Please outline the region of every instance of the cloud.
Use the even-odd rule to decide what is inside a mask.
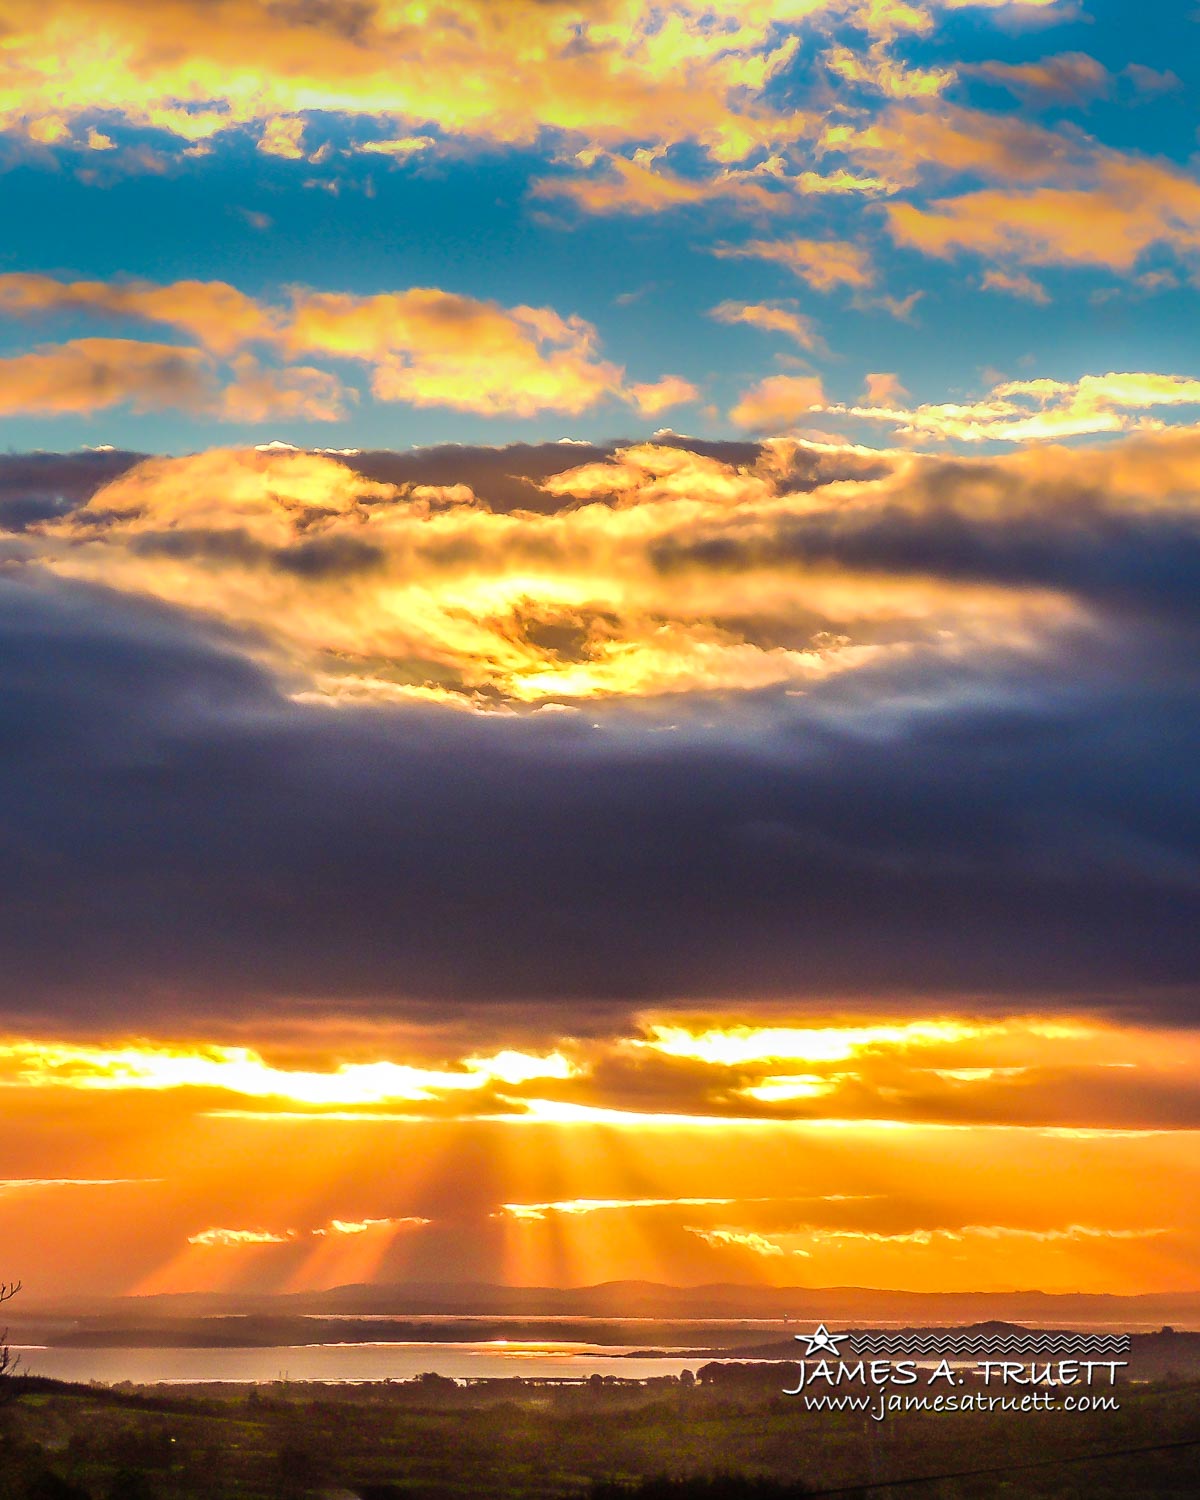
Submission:
[[[1111,372],[1097,376],[1085,375],[1075,382],[1044,379],[1004,382],[995,386],[987,397],[974,403],[937,403],[905,409],[892,403],[871,406],[815,405],[811,409],[893,424],[901,434],[971,443],[998,440],[1013,442],[1044,441],[1074,436],[1151,428],[1161,425],[1159,419],[1142,415],[1156,407],[1200,404],[1200,379],[1174,375]],[[757,425],[761,431],[771,426],[767,420]]]
[[[990,61],[977,65],[972,71],[1004,87],[1025,102],[1063,104],[1082,103],[1107,94],[1113,86],[1113,78],[1101,63],[1085,53],[1071,52],[1046,57],[1036,62],[1014,65]]]
[[[306,120],[300,116],[277,116],[268,120],[260,136],[257,147],[260,152],[290,160],[303,160],[306,155],[303,140],[306,127]]]
[[[687,1226],[687,1232],[696,1236],[712,1247],[722,1249],[730,1248],[747,1250],[756,1255],[766,1257],[781,1257],[788,1253],[778,1242],[755,1232],[728,1228],[702,1228]],[[797,1250],[789,1253],[805,1255],[805,1251]]]
[[[66,453],[0,454],[0,528],[10,533],[19,532],[32,522],[50,518],[83,503],[107,481],[128,470],[145,456],[109,448]]]
[[[115,1092],[193,1090],[313,1108],[387,1106],[424,1106],[460,1093],[488,1096],[483,1111],[496,1106],[488,1091],[495,1083],[514,1090],[524,1085],[571,1078],[578,1069],[559,1052],[543,1057],[506,1051],[493,1058],[466,1058],[452,1067],[431,1068],[381,1061],[318,1070],[272,1066],[250,1047],[187,1047],[134,1043],[111,1047],[66,1043],[0,1042],[0,1069],[10,1087]]]
[[[601,1213],[664,1208],[691,1208],[703,1206],[729,1206],[740,1200],[725,1198],[635,1198],[589,1199],[584,1198],[536,1203],[506,1203],[501,1205],[497,1216],[504,1215],[520,1222],[545,1221],[550,1215],[564,1215],[578,1217]]]
[[[645,415],[652,416],[678,405],[694,403],[700,399],[700,392],[694,384],[678,376],[669,376],[657,382],[644,384],[634,384],[629,387],[629,394],[639,410]]]
[[[860,307],[883,306],[905,317],[908,299],[867,298],[883,256],[867,242],[878,220],[863,219],[860,242],[836,238],[839,198],[886,199],[884,222],[896,244],[936,259],[969,252],[993,262],[1107,267],[1127,273],[1152,246],[1194,261],[1200,217],[1195,176],[1187,167],[1106,146],[1073,125],[1040,123],[946,98],[956,79],[998,83],[1024,99],[1066,106],[1113,93],[1118,81],[1085,52],[1065,52],[1030,62],[935,63],[903,54],[913,41],[929,38],[947,4],[910,6],[827,0],[681,0],[666,12],[649,0],[512,0],[446,0],[433,27],[419,6],[366,0],[319,6],[246,0],[181,0],[151,26],[135,0],[58,0],[47,10],[22,0],[12,20],[14,43],[0,69],[0,124],[13,145],[44,162],[54,153],[75,153],[85,181],[102,183],[131,170],[167,173],[225,143],[251,141],[262,156],[312,166],[304,182],[335,190],[349,182],[347,157],[396,164],[487,149],[540,153],[530,192],[592,213],[654,215],[687,207],[752,222],[801,206],[823,225],[811,238],[764,240],[716,253],[773,259],[822,293],[848,287]],[[569,338],[563,348],[544,334],[535,339],[542,361],[516,367],[550,386],[535,409],[574,413],[617,391],[613,370]],[[428,371],[438,404],[487,414],[513,411],[474,369]],[[1117,75],[1124,93],[1147,96],[1171,86],[1174,76],[1132,64]],[[412,400],[414,387],[402,369],[372,372],[377,398]],[[977,6],[1006,29],[1016,14],[1045,20],[1061,11],[1032,3]],[[110,43],[99,55],[77,40],[98,24]],[[210,338],[198,314],[196,340]],[[216,318],[217,339],[232,311]]]
[[[0,1084],[26,1110],[37,1112],[39,1095],[60,1095],[57,1108],[80,1112],[152,1107],[173,1117],[363,1125],[477,1120],[520,1129],[532,1123],[602,1123],[633,1128],[652,1120],[757,1128],[788,1121],[821,1129],[831,1124],[961,1130],[973,1125],[1037,1132],[1191,1129],[1200,1121],[1200,1090],[1180,1070],[1196,1061],[1197,1038],[1067,1014],[1043,1016],[946,1014],[932,1020],[810,1013],[796,1021],[736,1020],[736,1015],[669,1012],[629,1017],[619,1011],[585,1039],[560,1037],[557,1051],[438,1061],[438,1029],[367,1029],[341,1018],[309,1032],[292,1026],[287,1065],[269,1062],[256,1050],[221,1043],[5,1041],[0,1048]],[[842,1214],[871,1195],[836,1193],[782,1196],[688,1194],[660,1198],[625,1194],[500,1203],[491,1216],[528,1224],[650,1211],[664,1222],[736,1206],[760,1228],[794,1217],[796,1204]],[[302,1233],[325,1238],[377,1229],[423,1227],[428,1218],[339,1217]],[[6,1186],[140,1185],[160,1179],[55,1180]],[[347,1063],[341,1053],[348,1045],[365,1060]]]
[[[857,1230],[810,1230],[806,1237],[816,1244],[856,1241],[874,1244],[931,1246],[940,1241],[960,1242],[974,1238],[995,1241],[1028,1241],[1038,1244],[1075,1243],[1097,1240],[1137,1240],[1158,1237],[1171,1232],[1162,1227],[1125,1229],[1077,1225],[1041,1230],[1016,1226],[994,1225],[964,1225],[961,1229],[941,1228],[921,1228],[899,1233],[885,1233]]]
[[[304,293],[297,296],[286,334],[289,349],[368,361],[373,366],[372,389],[377,399],[405,401],[418,407],[445,406],[455,409],[528,416],[546,410],[577,413],[621,389],[621,370],[596,358],[596,330],[579,318],[562,318],[550,309],[527,307],[508,308],[432,288],[414,288],[405,292],[363,297],[334,293]]]
[[[404,1216],[402,1217],[377,1217],[355,1220],[331,1219],[327,1227],[310,1230],[311,1235],[322,1237],[330,1235],[339,1236],[357,1236],[379,1229],[390,1229],[421,1228],[429,1226],[432,1220],[419,1216]]]
[[[609,154],[602,157],[603,171],[595,175],[543,177],[532,182],[530,191],[535,198],[563,198],[591,215],[659,213],[669,209],[727,200],[753,213],[786,212],[792,202],[781,181],[783,161],[771,158],[755,168],[744,170],[725,168],[709,176],[685,177],[656,162],[655,154],[643,151],[629,158]]]
[[[1122,71],[1123,76],[1128,80],[1136,95],[1147,97],[1173,92],[1182,88],[1182,80],[1171,70],[1158,70],[1136,63],[1130,63]]]
[[[900,381],[898,375],[893,372],[868,372],[865,378],[863,398],[864,404],[889,407],[899,405],[901,401],[908,398],[909,394]]]
[[[176,327],[218,355],[229,356],[248,342],[275,339],[279,331],[279,314],[225,282],[185,280],[163,285],[142,281],[63,281],[41,273],[10,272],[0,275],[0,312],[29,318],[53,314],[79,312],[132,318]]]
[[[834,46],[822,55],[821,63],[828,72],[847,83],[872,91],[890,99],[937,98],[955,79],[955,70],[947,68],[922,68],[903,65],[891,54],[886,39],[871,43],[865,52],[845,45]]]
[[[206,1229],[188,1237],[188,1243],[192,1245],[222,1248],[287,1244],[296,1241],[297,1232],[290,1229],[281,1233],[265,1230],[234,1229],[214,1227]]]
[[[94,495],[83,512],[42,527],[52,569],[173,602],[258,635],[270,660],[305,661],[309,691],[470,703],[482,692],[525,702],[773,682],[824,672],[826,660],[804,640],[790,650],[759,651],[712,619],[669,610],[663,581],[646,554],[652,535],[676,531],[689,486],[702,481],[766,497],[774,487],[769,475],[725,475],[719,462],[668,447],[631,450],[628,480],[642,490],[658,473],[665,485],[660,498],[640,497],[636,514],[600,502],[552,514],[495,516],[462,487],[413,487],[405,492],[358,478],[340,461],[315,455],[217,450],[187,459],[151,461]],[[575,480],[563,474],[549,482],[558,493],[590,483],[586,464]],[[607,487],[623,482],[624,470],[602,465],[597,477]],[[613,610],[615,580],[622,576],[625,602]]]
[[[0,358],[0,413],[47,415],[72,412],[87,413],[129,402],[137,412],[175,407],[196,412],[208,408],[213,398],[211,375],[201,350],[115,338],[85,338],[58,345],[44,345],[30,353]]]
[[[21,44],[0,79],[22,102],[2,122],[49,142],[69,139],[73,120],[93,109],[97,97],[129,124],[169,133],[182,142],[203,142],[239,127],[260,126],[259,149],[284,156],[300,155],[305,118],[311,112],[358,117],[405,131],[436,128],[438,135],[527,147],[546,130],[616,144],[647,139],[697,142],[716,156],[743,155],[753,143],[786,125],[760,94],[796,53],[795,23],[815,7],[756,0],[751,4],[689,0],[665,21],[647,0],[596,0],[584,5],[515,3],[501,8],[484,0],[448,0],[443,26],[427,26],[418,7],[385,5],[375,0],[318,7],[231,0],[216,17],[200,0],[185,0],[150,24],[143,9],[129,0],[103,0],[102,15],[74,0],[59,0],[51,14],[22,4],[12,22]],[[101,55],[80,44],[81,25],[102,23],[112,45]],[[456,81],[469,74],[474,86],[465,92]],[[718,25],[696,24],[709,15]]]
[[[432,136],[420,135],[381,140],[366,141],[360,144],[357,149],[364,154],[375,154],[387,156],[398,162],[407,160],[432,148],[436,144]]]
[[[825,410],[825,396],[820,378],[813,376],[780,376],[767,377],[745,392],[730,412],[730,419],[740,427],[757,432],[784,432],[792,429],[811,413]]]
[[[795,311],[794,304],[779,303],[751,304],[726,300],[710,310],[709,316],[722,323],[731,324],[742,323],[766,332],[780,333],[792,339],[801,347],[813,352],[825,352],[825,346],[812,318]]]
[[[353,456],[226,451],[130,464],[129,456],[22,460],[32,502],[63,481],[77,497],[7,537],[0,593],[1,795],[13,897],[0,914],[4,1003],[11,1017],[192,1017],[288,1000],[389,1015],[501,1016],[522,1004],[519,1036],[546,1004],[586,1035],[606,1007],[701,997],[801,1003],[973,995],[984,1010],[1025,997],[1178,1016],[1190,1004],[1198,882],[1191,767],[1196,698],[1196,429],[1141,431],[1091,451],[1047,445],[995,458],[934,457],[778,441],[705,451],[673,444],[478,452]],[[1118,413],[1185,394],[1182,380],[1095,380]],[[600,1108],[579,1080],[549,1080],[540,1096]],[[826,1070],[770,1064],[733,1087]],[[929,1060],[949,1069],[1025,1062],[975,1054]],[[812,1108],[737,1094],[740,1111]],[[945,1109],[968,1083],[926,1077]],[[848,1101],[845,1082],[816,1102]]]
[[[525,418],[547,411],[577,414],[608,398],[630,402],[650,414],[696,398],[695,387],[678,376],[626,386],[623,369],[599,356],[597,329],[579,317],[563,317],[550,308],[499,304],[426,286],[362,296],[292,287],[289,305],[268,306],[224,282],[66,282],[41,274],[9,273],[0,277],[0,311],[26,318],[78,312],[167,324],[201,340],[204,350],[122,340],[79,340],[0,363],[0,391],[6,369],[14,403],[23,384],[29,393],[16,410],[91,410],[120,401],[179,406],[238,422],[341,419],[353,394],[332,372],[294,361],[310,355],[360,362],[369,368],[371,391],[377,400]],[[232,379],[218,392],[214,367],[203,351],[229,361]],[[282,368],[266,367],[245,346],[256,345],[290,361]],[[45,390],[62,385],[51,403]]]
[[[348,392],[339,379],[331,373],[309,366],[293,366],[283,370],[264,369],[252,355],[239,355],[232,362],[234,380],[222,390],[219,415],[226,421],[259,424],[271,420],[336,421],[345,417]]]
[[[984,273],[981,284],[984,289],[1000,291],[1043,306],[1049,305],[1050,299],[1045,287],[1024,273],[1016,272],[1008,272],[993,268]]]
[[[863,246],[845,241],[795,238],[783,241],[755,240],[737,247],[717,246],[712,253],[725,258],[757,258],[781,264],[815,290],[824,293],[841,286],[863,291],[874,284],[875,272],[869,253]]]
[[[826,151],[842,153],[889,183],[893,190],[916,187],[930,179],[943,181],[966,176],[991,182],[1037,184],[1060,179],[1082,180],[1094,167],[1099,155],[1095,142],[1079,133],[1051,129],[1013,114],[999,114],[941,102],[935,107],[895,104],[861,125],[830,123],[824,128],[823,144]]]
[[[155,1184],[162,1179],[140,1178],[0,1178],[0,1192],[20,1191],[31,1189],[86,1187],[110,1187]]]
[[[1109,154],[1101,154],[1086,174],[1075,174],[1081,185],[1031,187],[1027,190],[986,189],[931,201],[925,206],[900,202],[887,205],[889,229],[896,243],[942,259],[965,251],[994,259],[1010,258],[1034,265],[1102,266],[1115,271],[1131,271],[1142,254],[1155,245],[1165,245],[1185,257],[1192,257],[1200,240],[1200,182],[1169,163]]]

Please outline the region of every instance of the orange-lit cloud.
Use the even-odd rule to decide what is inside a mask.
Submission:
[[[949,68],[922,68],[903,65],[893,55],[884,39],[871,44],[865,52],[843,45],[835,46],[822,55],[821,62],[830,73],[846,83],[868,89],[890,99],[936,99],[955,79],[955,71]]]
[[[755,432],[778,433],[792,430],[812,413],[826,409],[823,385],[817,376],[769,376],[744,393],[730,412],[730,419],[741,427]]]
[[[1024,190],[990,188],[932,201],[924,206],[897,201],[886,209],[892,237],[899,244],[942,258],[968,251],[992,259],[1010,258],[1034,265],[1099,266],[1128,273],[1148,248],[1163,244],[1186,256],[1193,255],[1200,240],[1200,182],[1169,163],[1104,154],[1085,172],[1074,173],[1071,186],[1037,186]]]
[[[585,1199],[563,1200],[540,1203],[506,1203],[501,1205],[500,1213],[519,1221],[543,1221],[550,1215],[561,1214],[574,1217],[599,1213],[640,1209],[715,1206],[729,1206],[740,1200],[727,1198],[619,1198],[615,1199]]]
[[[796,238],[778,241],[753,240],[743,245],[717,247],[713,253],[725,258],[753,258],[779,263],[817,291],[828,292],[842,285],[860,291],[873,286],[876,275],[869,252],[861,245],[846,241]]]
[[[372,389],[378,399],[407,401],[411,404],[527,416],[543,410],[579,412],[621,389],[619,368],[596,357],[596,331],[581,319],[564,319],[549,309],[525,307],[511,309],[430,288],[415,288],[406,292],[365,297],[331,293],[304,293],[297,297],[285,337],[289,349],[367,361],[373,366]]]
[[[116,1047],[93,1047],[69,1043],[16,1042],[0,1043],[0,1081],[22,1088],[58,1088],[89,1091],[160,1091],[180,1089],[208,1090],[251,1099],[276,1100],[316,1107],[428,1103],[441,1095],[485,1090],[497,1082],[512,1088],[535,1081],[570,1079],[577,1069],[560,1051],[541,1058],[505,1050],[494,1057],[468,1057],[457,1068],[433,1069],[389,1062],[345,1063],[319,1071],[272,1066],[251,1048],[218,1046],[194,1048],[132,1043]]]
[[[378,1229],[389,1229],[427,1226],[431,1221],[420,1216],[382,1217],[353,1220],[332,1219],[327,1227],[311,1230],[312,1235],[322,1236],[330,1234],[356,1236]]]
[[[1106,94],[1112,87],[1112,77],[1101,63],[1085,53],[1071,52],[1046,57],[1036,62],[1016,65],[988,62],[979,65],[973,70],[990,80],[1000,84],[1021,98],[1031,102],[1047,101],[1057,103],[1088,100]]]
[[[676,406],[696,402],[700,397],[700,392],[694,384],[677,376],[669,376],[657,382],[631,385],[628,393],[643,415],[652,416]]]
[[[823,0],[682,0],[665,20],[648,0],[492,5],[483,0],[447,0],[435,27],[416,0],[319,8],[266,6],[254,0],[227,0],[216,13],[196,0],[174,0],[151,17],[132,0],[104,0],[101,7],[63,0],[48,8],[17,0],[8,8],[14,44],[0,78],[0,121],[46,143],[70,139],[73,120],[100,100],[131,123],[168,132],[183,142],[202,142],[238,126],[258,127],[260,149],[289,158],[303,152],[304,117],[312,111],[356,116],[403,130],[434,125],[445,136],[529,145],[545,128],[616,144],[639,139],[697,142],[718,157],[737,157],[785,125],[756,95],[794,55],[799,40],[786,29],[831,6]]]
[[[206,359],[200,350],[118,338],[85,338],[58,345],[45,345],[29,353],[0,358],[0,415],[25,414],[87,413],[129,402],[137,412],[174,407],[195,411],[207,410],[214,398],[213,384]]]
[[[994,268],[984,272],[981,284],[984,289],[1003,292],[1043,306],[1048,305],[1050,299],[1045,287],[1024,273],[1018,272],[1009,272]]]
[[[233,380],[222,389],[216,412],[225,421],[258,424],[269,420],[336,421],[345,416],[351,394],[335,374],[310,366],[292,366],[282,370],[263,367],[253,355],[241,354],[231,362]]]
[[[995,386],[987,397],[974,403],[940,403],[906,409],[894,405],[828,406],[825,411],[892,423],[900,433],[929,438],[967,442],[996,441],[1026,442],[1159,427],[1160,420],[1144,415],[1157,407],[1200,405],[1200,379],[1143,372],[1111,373],[1099,376],[1084,376],[1073,382],[1044,379],[1005,382]]]
[[[825,346],[813,319],[795,310],[793,305],[777,303],[748,303],[726,300],[710,310],[709,316],[725,324],[745,324],[765,332],[780,333],[792,339],[801,347],[813,352],[823,352]]]
[[[331,1219],[326,1225],[304,1231],[291,1228],[280,1231],[265,1229],[235,1229],[212,1227],[187,1236],[188,1245],[222,1249],[240,1249],[295,1244],[306,1234],[319,1238],[355,1237],[375,1232],[427,1227],[432,1221],[421,1216],[410,1215],[399,1217],[371,1217],[359,1220]]]
[[[1196,1129],[1200,1126],[1196,1035],[1076,1016],[980,1016],[962,1012],[857,1015],[659,1014],[584,1041],[546,1035],[514,1056],[489,1050],[477,1060],[519,1076],[556,1052],[577,1064],[570,1074],[498,1086],[511,1102],[502,1112],[491,1089],[453,1091],[454,1113],[300,1102],[349,1092],[378,1071],[461,1078],[470,1059],[440,1063],[364,1041],[331,1019],[303,1048],[293,1037],[279,1061],[253,1063],[276,1094],[246,1096],[246,1056],[227,1044],[6,1039],[0,1065],[0,1146],[18,1141],[27,1160],[62,1160],[64,1122],[117,1209],[97,1216],[91,1190],[18,1187],[0,1194],[0,1227],[28,1250],[33,1294],[62,1297],[63,1286],[175,1291],[241,1285],[272,1289],[445,1278],[450,1262],[478,1280],[574,1286],[632,1276],[689,1284],[723,1280],[944,1289],[1035,1285],[1064,1290],[1184,1286],[1199,1227],[1192,1207]],[[833,1086],[821,1096],[770,1105],[748,1096],[791,1058]],[[363,1071],[348,1073],[337,1059],[352,1049]],[[69,1070],[107,1086],[65,1086]]]
[[[435,143],[431,136],[408,136],[385,140],[363,142],[358,149],[365,154],[373,154],[386,156],[398,161],[406,160],[433,147]]]
[[[89,410],[124,400],[205,410],[231,421],[334,420],[344,416],[351,394],[337,375],[304,363],[271,368],[245,350],[252,343],[292,361],[313,356],[362,362],[369,369],[371,390],[377,399],[493,415],[532,416],[547,410],[577,414],[608,398],[628,401],[649,415],[697,397],[694,385],[677,376],[626,385],[624,370],[601,356],[594,326],[545,307],[512,307],[425,286],[367,296],[292,288],[289,305],[273,306],[254,300],[226,283],[187,281],[161,286],[143,282],[66,282],[41,274],[10,273],[0,276],[0,311],[22,319],[67,312],[136,319],[175,327],[200,340],[210,353],[230,361],[232,378],[218,395],[215,376],[197,349],[122,340],[80,340],[0,363],[0,382],[11,391],[12,410]],[[17,405],[22,385],[27,399]]]
[[[132,318],[176,327],[218,355],[228,356],[247,343],[278,337],[281,316],[225,282],[186,280],[163,285],[140,281],[65,281],[40,273],[8,272],[0,275],[0,313],[28,318],[60,313],[83,313]]]
[[[811,1258],[814,1249],[856,1242],[871,1246],[928,1247],[947,1242],[958,1244],[974,1239],[989,1241],[1025,1241],[1035,1245],[1088,1242],[1098,1240],[1147,1240],[1167,1234],[1170,1230],[1160,1227],[1125,1229],[1078,1225],[1038,1230],[1014,1226],[969,1224],[958,1228],[921,1228],[893,1233],[856,1229],[825,1229],[806,1227],[769,1237],[750,1231],[727,1228],[708,1229],[689,1227],[687,1231],[713,1245],[738,1247],[759,1256],[799,1255]]]
[[[1200,403],[1200,383],[1183,377],[1138,373],[1002,383],[976,403],[912,405],[897,380],[876,374],[865,404],[830,403],[814,376],[774,376],[745,393],[736,420],[771,431],[825,418],[885,423],[903,437],[967,442],[1042,439],[1043,446],[982,467],[954,464],[939,481],[938,460],[773,438],[752,463],[730,463],[668,443],[636,445],[560,473],[525,491],[540,508],[494,510],[467,485],[396,484],[364,479],[345,458],[280,450],[221,450],[132,466],[72,513],[25,528],[20,556],[51,573],[179,606],[237,636],[291,696],[320,703],[432,701],[494,711],[513,705],[816,685],[920,651],[950,653],[1044,645],[1093,614],[1096,584],[1071,549],[1103,543],[1108,516],[1135,517],[1186,492],[1195,475],[1194,432],[1161,428],[1159,415]],[[1038,495],[1048,483],[1095,496],[1092,532],[1060,535]],[[1005,554],[1005,525],[1042,527],[1065,572],[1023,571]],[[938,540],[947,507],[978,532],[979,559],[965,572]],[[1144,438],[1094,454],[1045,448],[1057,437],[1130,429]],[[900,516],[914,534],[908,543],[894,536]]]
[[[215,452],[185,460],[152,460],[95,498],[92,509],[113,518],[97,531],[88,515],[54,528],[53,567],[81,578],[100,568],[110,584],[177,600],[273,638],[295,662],[306,658],[314,689],[397,697],[412,693],[467,702],[483,687],[519,700],[678,690],[690,686],[741,686],[821,675],[832,664],[810,639],[798,639],[792,649],[760,649],[712,619],[717,600],[679,594],[653,563],[648,550],[687,520],[699,521],[727,487],[770,500],[773,486],[767,476],[736,475],[710,460],[650,447],[633,451],[628,466],[603,466],[603,486],[621,485],[627,472],[639,491],[636,512],[599,502],[549,515],[492,513],[469,494],[363,484],[336,460],[301,454]]]
[[[863,398],[864,404],[876,406],[890,406],[897,405],[909,395],[895,372],[868,372],[865,378]]]
[[[613,155],[604,156],[602,173],[583,176],[546,177],[536,180],[530,189],[536,198],[568,200],[579,209],[592,214],[647,214],[726,199],[751,212],[769,213],[786,211],[790,205],[789,195],[781,190],[782,162],[774,158],[749,170],[725,168],[709,176],[697,178],[685,177],[656,162],[654,153],[640,152],[629,158]]]
[[[81,1187],[114,1187],[158,1182],[162,1179],[132,1178],[0,1178],[0,1192]]]
[[[747,1250],[756,1255],[774,1257],[787,1253],[779,1243],[755,1232],[721,1227],[709,1229],[688,1226],[686,1232],[696,1236],[708,1244],[723,1248],[734,1247]],[[807,1253],[799,1249],[790,1253],[803,1254]]]
[[[289,1243],[296,1238],[296,1232],[291,1230],[280,1233],[264,1230],[233,1229],[213,1227],[188,1237],[188,1244],[223,1248],[249,1246],[274,1245]]]
[[[825,126],[821,142],[827,151],[844,153],[848,158],[897,188],[917,186],[926,180],[968,176],[990,182],[1040,184],[1065,177],[1070,183],[1081,181],[1096,165],[1098,147],[1086,137],[1067,135],[1010,114],[998,114],[942,103],[935,108],[897,103],[861,126],[833,121]]]
[[[744,1025],[711,1029],[697,1033],[685,1026],[658,1023],[650,1025],[645,1040],[637,1044],[665,1055],[727,1065],[788,1060],[839,1062],[851,1058],[855,1053],[882,1046],[905,1047],[941,1044],[988,1036],[992,1025],[951,1021],[917,1021],[896,1025],[826,1028],[791,1028]]]
[[[932,1019],[857,1020],[843,1017],[793,1026],[704,1018],[645,1019],[634,1030],[584,1042],[563,1038],[551,1050],[502,1051],[433,1064],[380,1055],[350,1063],[320,1051],[273,1063],[254,1048],[143,1041],[112,1043],[12,1040],[0,1044],[0,1096],[34,1098],[46,1092],[81,1100],[176,1099],[171,1107],[217,1119],[338,1124],[476,1119],[532,1128],[539,1124],[662,1128],[802,1125],[815,1129],[980,1128],[1135,1131],[1175,1124],[1200,1127],[1200,1096],[1186,1073],[1196,1058],[1196,1040],[1181,1032],[1162,1037],[1085,1018],[944,1016]],[[496,1212],[515,1220],[784,1202],[777,1186],[770,1199],[747,1193],[619,1194],[501,1201]],[[337,1215],[320,1232],[350,1235],[374,1216]],[[113,1177],[108,1186],[147,1179]]]

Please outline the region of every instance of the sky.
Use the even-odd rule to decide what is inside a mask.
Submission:
[[[42,1301],[147,1291],[309,1289],[368,1279],[582,1285],[612,1279],[929,1289],[1154,1292],[1200,1289],[1198,922],[1200,918],[1200,507],[1198,16],[1190,1],[1129,11],[1114,0],[161,0],[0,0],[0,1229],[8,1278]]]

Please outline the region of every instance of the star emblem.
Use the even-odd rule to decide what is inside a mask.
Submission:
[[[794,1336],[797,1340],[807,1342],[808,1346],[807,1355],[811,1356],[819,1352],[825,1352],[831,1354],[835,1357],[840,1358],[839,1343],[846,1338],[847,1334],[831,1335],[824,1324],[820,1324],[813,1335],[804,1335],[798,1334]]]

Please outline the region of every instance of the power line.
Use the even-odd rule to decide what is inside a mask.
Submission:
[[[920,1484],[930,1484],[943,1480],[1028,1470],[1075,1463],[1082,1463],[1200,1446],[1200,1437],[1175,1442],[1038,1460],[1017,1464],[1005,1464],[944,1473],[880,1480],[872,1480],[839,1487],[806,1491],[807,1496],[814,1500],[818,1497],[854,1494],[864,1491]]]

